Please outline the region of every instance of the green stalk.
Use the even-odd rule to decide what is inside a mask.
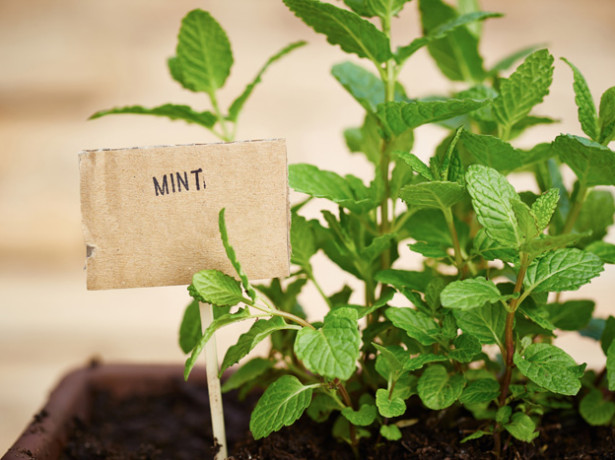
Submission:
[[[572,231],[577,220],[586,198],[588,190],[588,187],[584,183],[580,183],[575,198],[573,205],[568,214],[565,223],[562,234],[566,234]]]
[[[462,257],[460,245],[457,232],[455,227],[454,222],[453,216],[450,208],[446,208],[443,212],[453,243],[455,260],[455,264],[458,271],[458,276],[463,279],[463,272],[464,262]]]
[[[226,142],[232,142],[234,139],[234,133],[230,133],[226,124],[224,116],[221,111],[214,91],[207,92],[208,93],[212,106],[218,122],[222,131],[221,134],[216,132],[212,130],[216,135]]]

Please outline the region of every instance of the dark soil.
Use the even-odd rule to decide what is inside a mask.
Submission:
[[[61,459],[111,459],[153,459],[210,459],[215,453],[209,420],[209,411],[206,389],[178,382],[176,391],[158,396],[115,400],[102,391],[94,395],[93,417],[89,422],[74,420],[75,431]],[[363,440],[359,448],[360,459],[492,459],[493,438],[486,437],[460,445],[461,439],[477,428],[476,423],[462,411],[444,411],[437,413],[424,411],[418,406],[409,408],[406,418],[417,418],[419,422],[402,430],[403,438],[398,442],[388,442],[375,435],[371,440]],[[253,402],[238,402],[230,396],[225,402],[225,406],[229,452],[234,460],[260,459],[265,460],[283,459],[288,460],[343,459],[356,460],[348,445],[336,442],[330,435],[331,423],[317,425],[305,417],[291,427],[283,429],[264,440],[254,441],[248,431],[248,414]],[[540,437],[531,444],[511,440],[507,434],[503,436],[503,459],[615,459],[615,429],[611,427],[590,427],[581,420],[574,418],[559,419],[555,413],[544,418]]]

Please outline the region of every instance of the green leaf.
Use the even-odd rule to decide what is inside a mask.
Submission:
[[[565,248],[550,252],[532,262],[528,268],[524,282],[526,289],[536,292],[576,290],[600,274],[603,270],[603,264],[599,257],[591,253],[572,248]]]
[[[476,163],[488,166],[502,173],[507,173],[521,167],[522,161],[520,152],[514,148],[508,143],[496,137],[488,135],[474,134],[468,131],[463,130],[457,144],[462,161],[466,164],[471,164]]]
[[[538,223],[536,218],[531,211],[528,205],[519,199],[511,199],[510,203],[512,207],[523,242],[533,242],[539,234]],[[525,243],[521,245],[522,250],[524,250]]]
[[[233,306],[245,301],[242,292],[240,284],[237,280],[217,270],[203,270],[193,275],[191,287],[196,291],[201,301],[218,306]]]
[[[184,376],[187,381],[189,375],[205,345],[217,330],[224,326],[240,321],[242,321],[251,317],[249,311],[245,308],[233,313],[225,314],[215,319],[206,329],[193,349],[190,357],[186,361],[184,371]]]
[[[583,397],[579,404],[579,411],[582,417],[591,425],[596,426],[609,424],[609,423],[615,414],[615,403],[603,400],[602,393],[597,389],[592,389],[588,394]]]
[[[599,144],[588,139],[572,135],[566,134],[557,137],[552,145],[555,152],[559,155],[560,159],[572,169],[581,183],[588,187],[599,185],[615,185],[615,152],[606,147]]]
[[[340,410],[341,403],[332,398],[329,394],[322,393],[318,392],[314,397],[307,411],[308,416],[313,420],[319,423],[326,421],[329,417],[332,411],[336,410]]]
[[[591,190],[585,199],[581,210],[576,221],[574,228],[576,232],[581,233],[591,232],[591,237],[585,238],[590,240],[600,240],[607,234],[608,228],[614,223],[615,205],[613,196],[609,190]]]
[[[291,262],[305,268],[310,267],[310,260],[317,250],[316,241],[313,229],[305,218],[293,212],[291,223]]]
[[[545,343],[532,343],[524,351],[522,356],[517,350],[512,358],[521,373],[539,386],[555,393],[567,395],[576,395],[581,387],[580,378],[584,373],[576,363],[573,358],[561,349],[553,345]]]
[[[463,392],[459,399],[462,404],[474,404],[487,403],[497,398],[500,394],[500,386],[497,380],[489,378],[483,378],[470,382]]]
[[[378,106],[378,116],[393,134],[398,135],[410,129],[413,129],[425,124],[446,120],[475,110],[487,104],[489,100],[463,99],[447,99],[440,101],[421,101],[417,100],[406,102],[388,102]]]
[[[406,331],[409,337],[413,338],[423,345],[427,346],[436,343],[436,337],[440,331],[438,324],[428,315],[412,308],[401,308],[393,307],[386,310],[385,315],[395,326]]]
[[[419,379],[418,384],[418,394],[422,401],[429,409],[438,410],[444,409],[450,406],[461,396],[466,382],[462,374],[456,374],[451,377],[444,366],[440,365],[432,365],[425,370]]]
[[[539,231],[542,232],[547,227],[556,208],[559,200],[559,190],[556,188],[552,188],[538,197],[538,199],[531,205],[531,210],[536,219]]]
[[[406,410],[406,405],[403,399],[399,397],[393,397],[389,400],[389,391],[385,389],[379,388],[376,393],[376,404],[379,412],[383,417],[390,418],[396,417],[400,416],[404,414]]]
[[[286,46],[268,59],[267,61],[259,71],[253,80],[248,84],[244,90],[232,103],[228,111],[228,118],[232,121],[236,121],[245,103],[250,96],[254,89],[261,81],[263,75],[270,65],[271,65],[289,53],[296,49],[305,45],[306,41],[297,41]]]
[[[606,364],[608,387],[609,391],[615,391],[615,341],[612,341],[607,351],[607,359]]]
[[[395,57],[396,61],[401,64],[417,51],[423,47],[436,40],[443,39],[461,27],[474,23],[478,21],[482,21],[488,18],[501,17],[501,13],[496,13],[480,11],[474,11],[457,17],[441,24],[434,28],[425,36],[415,39],[408,45],[398,48]]]
[[[398,380],[400,373],[404,371],[402,362],[406,360],[407,352],[403,347],[397,345],[385,347],[373,342],[372,345],[380,352],[376,358],[375,369],[385,380]]]
[[[432,353],[423,353],[413,358],[407,359],[403,364],[403,370],[412,372],[421,369],[424,365],[435,362],[441,362],[448,361],[447,357],[443,355],[436,355]]]
[[[287,7],[305,23],[317,32],[325,35],[328,42],[334,45],[339,45],[346,53],[354,53],[360,57],[367,58],[374,62],[383,63],[392,57],[389,41],[386,35],[369,22],[353,12],[339,8],[334,5],[313,0],[283,0]]]
[[[495,417],[495,419],[496,423],[501,424],[505,424],[509,422],[512,414],[512,408],[509,406],[500,406],[497,410]]]
[[[573,72],[574,79],[573,86],[575,94],[575,100],[578,110],[578,118],[584,133],[593,140],[598,141],[599,133],[599,129],[598,116],[590,90],[582,74],[577,67],[565,58],[560,58],[569,65]]]
[[[431,278],[430,274],[425,272],[389,269],[379,271],[375,276],[374,280],[381,283],[391,285],[400,291],[404,288],[409,288],[417,291],[424,292]]]
[[[371,404],[362,404],[359,410],[355,411],[350,407],[345,407],[341,412],[344,417],[352,424],[358,426],[367,426],[372,424],[375,420],[377,416],[378,412],[377,407]]]
[[[348,177],[344,178],[333,172],[321,170],[315,166],[307,164],[295,164],[289,166],[289,183],[290,187],[299,192],[305,193],[311,196],[328,199],[354,212],[360,213],[365,212],[376,207],[378,203],[372,199],[367,188],[364,185],[361,189],[356,181],[350,181]]]
[[[521,412],[517,412],[512,415],[511,421],[503,427],[515,438],[524,442],[531,442],[540,435],[536,429],[536,425],[532,419],[527,415]]]
[[[513,264],[519,260],[518,251],[510,247],[510,245],[497,242],[490,238],[484,228],[481,228],[475,237],[473,243],[473,252],[488,260],[492,260],[499,259]]]
[[[562,303],[553,303],[549,304],[544,307],[548,314],[550,321],[559,329],[568,331],[572,331],[581,329],[588,325],[595,307],[595,303],[590,300],[573,300]]]
[[[461,363],[469,363],[473,361],[477,355],[481,354],[482,348],[480,341],[475,337],[468,334],[461,334],[454,339],[453,343],[455,347],[454,349],[450,350],[448,355],[451,359]],[[455,324],[454,333],[457,334],[457,327]]]
[[[355,12],[360,15],[366,17],[372,17],[376,15],[376,14],[370,5],[370,0],[344,0],[344,3],[348,6]]]
[[[496,119],[500,125],[510,128],[528,115],[533,107],[541,102],[548,93],[552,81],[553,67],[553,58],[546,49],[533,51],[508,79],[501,79],[499,88],[500,96],[493,101],[493,109]]]
[[[406,162],[414,171],[423,176],[427,180],[431,181],[435,180],[434,176],[428,166],[423,163],[417,156],[411,153],[407,152],[397,152],[397,156]]]
[[[235,389],[239,388],[246,383],[256,380],[265,372],[273,367],[274,364],[271,360],[257,357],[249,361],[234,372],[230,374],[229,378],[222,384],[221,391],[225,393]]]
[[[407,203],[409,207],[418,208],[433,208],[446,210],[461,200],[466,196],[463,186],[455,182],[441,181],[431,181],[408,185],[402,188],[400,192],[401,199]]]
[[[524,58],[539,48],[539,46],[533,45],[514,52],[498,61],[488,72],[488,76],[492,77],[496,75],[500,72],[507,70],[514,64],[519,60]]]
[[[219,229],[223,245],[228,259],[232,265],[240,279],[242,287],[252,300],[255,300],[256,294],[254,290],[250,284],[247,276],[243,270],[238,260],[235,252],[229,241],[229,239],[225,221],[225,208],[222,208],[219,212]]]
[[[259,320],[255,321],[248,331],[242,334],[238,339],[237,343],[228,348],[222,363],[220,370],[220,376],[229,367],[240,361],[243,357],[247,356],[252,349],[259,343],[273,333],[273,332],[290,328],[281,317],[276,316],[267,320]]]
[[[611,87],[604,92],[601,97],[599,122],[600,128],[600,135],[598,141],[601,144],[606,145],[615,138],[615,87]]]
[[[397,441],[402,438],[402,434],[400,430],[397,426],[393,424],[394,425],[382,425],[379,432],[384,438],[390,441]]]
[[[378,105],[385,101],[385,87],[383,82],[373,74],[367,70],[351,62],[347,61],[333,66],[331,72],[334,77],[367,112],[375,113]]]
[[[344,137],[348,147],[351,152],[363,152],[369,161],[376,165],[379,163],[380,155],[380,150],[381,136],[379,130],[378,121],[376,117],[368,113],[365,117],[363,125],[357,128],[349,128],[344,131]]]
[[[208,13],[197,8],[188,13],[183,19],[178,38],[176,54],[182,74],[183,80],[189,88],[202,92],[211,93],[219,88],[223,87],[228,76],[233,63],[233,58],[229,40],[225,32],[215,19]]]
[[[212,113],[208,111],[201,112],[197,112],[188,106],[184,105],[166,104],[152,108],[148,108],[136,105],[132,106],[119,107],[106,110],[99,111],[90,116],[90,119],[95,119],[114,114],[125,114],[150,115],[164,117],[174,120],[181,120],[189,124],[195,124],[209,128],[213,127],[216,122],[216,116]]]
[[[456,81],[464,81],[471,82],[484,80],[484,74],[482,58],[478,51],[478,38],[466,27],[462,25],[447,33],[444,38],[428,42],[428,50],[438,67],[448,79]],[[461,20],[455,9],[440,0],[420,0],[419,7],[424,35],[429,36],[433,33],[437,33],[440,27],[446,28],[446,24]]]
[[[191,91],[196,92],[196,90],[193,85],[187,84],[183,76],[183,72],[179,61],[177,57],[173,56],[168,59],[167,62],[168,68],[172,78],[177,82],[184,88]]]
[[[183,352],[187,354],[195,347],[202,334],[202,329],[200,317],[199,300],[193,300],[187,307],[185,311],[181,322],[179,334],[179,345]]]
[[[319,375],[331,378],[338,378],[345,381],[350,378],[356,367],[361,341],[356,321],[357,317],[353,310],[347,309],[344,313],[333,315],[328,315],[325,319],[323,327],[317,330],[305,327],[298,332],[294,345],[294,349],[297,356],[309,370]]]
[[[445,287],[441,294],[441,301],[443,306],[448,308],[466,310],[481,307],[486,303],[493,303],[503,298],[501,294],[493,282],[482,277],[475,278],[452,282]]]
[[[615,246],[614,244],[601,241],[595,241],[586,247],[585,250],[594,254],[598,256],[604,263],[615,264]]]
[[[463,438],[460,442],[460,444],[462,444],[469,441],[478,439],[486,435],[488,435],[492,433],[481,430],[478,430]]]
[[[518,199],[518,195],[512,186],[508,182],[505,177],[493,169],[482,165],[472,165],[467,168],[466,179],[466,185],[479,221],[490,238],[510,248],[518,248],[523,241],[510,200]]]
[[[252,413],[250,421],[250,430],[256,440],[266,437],[271,433],[280,429],[284,426],[290,426],[299,418],[310,404],[314,387],[319,385],[304,386],[296,377],[289,375],[284,375],[268,387],[256,405]]]
[[[600,339],[602,348],[605,355],[608,355],[608,351],[612,343],[615,342],[615,317],[609,316],[606,320]]]
[[[503,339],[506,321],[506,310],[501,304],[487,304],[482,307],[469,310],[454,310],[453,312],[458,325],[463,332],[474,336],[483,344],[497,344],[502,348],[504,341]]]

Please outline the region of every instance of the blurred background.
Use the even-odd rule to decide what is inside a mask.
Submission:
[[[183,90],[167,75],[166,58],[173,55],[181,18],[192,8],[206,8],[223,25],[232,40],[235,63],[221,102],[227,107],[270,55],[291,41],[306,39],[310,44],[271,67],[243,110],[238,139],[287,138],[289,162],[308,162],[342,173],[352,172],[369,181],[370,170],[364,160],[346,153],[340,129],[361,123],[361,110],[329,74],[331,65],[347,58],[298,21],[278,0],[112,0],[98,1],[68,0],[0,0],[0,453],[4,453],[45,400],[47,394],[63,373],[96,357],[108,362],[184,362],[177,343],[177,332],[183,309],[189,300],[185,287],[176,287],[88,292],[85,288],[84,258],[85,252],[81,231],[77,153],[82,150],[216,141],[202,129],[151,117],[117,116],[87,122],[88,116],[99,109],[134,104],[152,106],[167,102],[186,103],[205,110],[206,99]],[[487,67],[511,52],[533,44],[546,44],[557,59],[551,94],[535,112],[563,120],[560,124],[532,129],[515,143],[521,147],[540,141],[551,141],[560,131],[583,135],[577,121],[570,69],[557,58],[565,56],[584,73],[595,99],[615,82],[615,3],[611,0],[520,0],[513,2],[483,0],[482,9],[506,13],[504,18],[486,21],[481,49]],[[450,90],[424,50],[413,56],[401,77],[410,96],[425,96]],[[611,266],[591,285],[591,297],[598,297],[598,312],[602,317],[614,312],[612,299],[615,271]],[[394,46],[405,44],[420,33],[414,1],[394,25]],[[603,359],[599,347],[574,337],[562,337],[577,360],[596,364]],[[415,153],[425,159],[444,133],[434,128],[418,131]],[[341,286],[332,269],[317,255],[324,291],[332,292]],[[314,317],[323,309],[318,298],[309,289],[302,301]],[[226,331],[220,335],[220,355],[240,330]],[[565,294],[564,298],[581,298],[589,289]]]

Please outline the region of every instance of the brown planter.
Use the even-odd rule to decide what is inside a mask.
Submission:
[[[2,458],[2,460],[21,460],[25,459],[48,460],[58,459],[67,442],[75,419],[88,420],[91,412],[93,390],[103,390],[114,396],[121,397],[137,393],[160,394],[173,388],[182,377],[183,366],[177,365],[93,365],[73,371],[64,377],[50,395],[48,401],[15,443]],[[203,369],[195,369],[190,378],[191,382],[205,382],[205,373]]]

